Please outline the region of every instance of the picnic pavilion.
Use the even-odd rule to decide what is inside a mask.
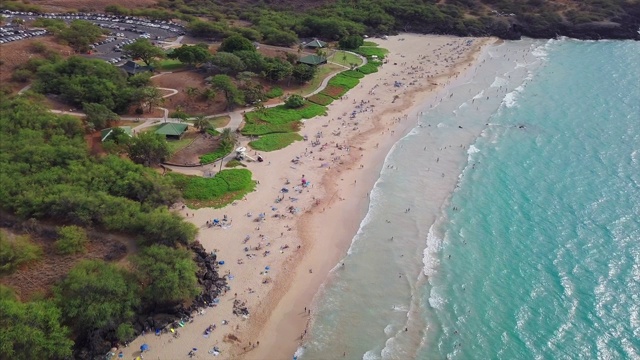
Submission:
[[[165,135],[166,139],[170,139],[179,140],[187,130],[188,126],[187,124],[177,123],[167,123],[154,132],[157,134]]]

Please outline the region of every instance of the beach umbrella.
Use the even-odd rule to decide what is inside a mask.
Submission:
[[[142,344],[140,348],[141,352],[148,351],[149,349],[149,348],[148,344],[144,343],[146,344]]]

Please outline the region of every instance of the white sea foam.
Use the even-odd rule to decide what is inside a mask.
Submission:
[[[429,302],[430,306],[438,310],[442,310],[444,305],[446,304],[446,300],[442,297],[434,292],[435,288],[432,288],[430,293]]]
[[[490,86],[491,88],[495,88],[508,85],[508,80],[504,78],[500,77],[495,77],[495,78],[493,82]]]
[[[427,237],[426,243],[426,247],[423,251],[423,272],[425,276],[429,277],[433,275],[437,269],[440,263],[437,257],[437,255],[441,248],[442,244],[442,239],[436,236],[434,230],[434,225],[432,225],[429,230]]]
[[[481,90],[480,93],[476,94],[473,98],[474,99],[479,99],[483,97],[484,95],[484,90]]]
[[[365,353],[362,358],[364,360],[380,360],[381,358],[374,350],[370,350],[366,352]]]
[[[467,151],[468,154],[472,154],[480,152],[480,150],[472,144],[473,145],[470,145]]]
[[[388,324],[385,328],[384,331],[385,335],[389,336],[392,333],[394,328],[392,324]]]
[[[296,358],[300,359],[304,353],[304,347],[301,346],[297,348],[294,354],[294,358]]]

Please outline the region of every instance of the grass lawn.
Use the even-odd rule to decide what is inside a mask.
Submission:
[[[376,47],[370,46],[361,46],[360,48],[355,51],[357,53],[366,57],[370,59],[374,55],[378,57],[378,59],[383,59],[388,52],[388,50],[383,48]]]
[[[222,147],[217,148],[214,152],[205,154],[201,156],[200,157],[200,163],[204,165],[205,164],[209,164],[214,162],[221,158],[222,158],[229,154],[233,150],[232,146],[226,148]]]
[[[286,147],[296,141],[300,141],[304,138],[297,133],[279,133],[275,134],[269,134],[261,136],[258,140],[253,141],[249,142],[249,146],[254,149],[267,152],[272,151],[278,150]]]
[[[335,64],[328,63],[319,67],[316,75],[313,80],[307,83],[301,88],[291,93],[296,94],[303,96],[305,96],[316,90],[321,84],[324,79],[332,73],[340,70],[343,68]]]
[[[157,68],[158,70],[169,71],[183,68],[187,65],[185,65],[183,63],[176,59],[162,59],[158,64]]]
[[[181,191],[188,206],[193,209],[208,207],[220,208],[236,200],[242,199],[245,195],[255,189],[255,182],[250,171],[246,169],[227,169],[217,173],[214,177],[208,178],[172,173],[168,174],[177,188]]]
[[[328,83],[330,85],[347,88],[347,89],[351,89],[355,87],[359,82],[358,78],[350,77],[341,73],[333,77]]]
[[[328,61],[336,63],[345,66],[350,67],[351,64],[355,64],[359,66],[363,61],[359,57],[347,52],[341,50],[337,50],[332,56],[328,58]]]
[[[298,122],[303,119],[309,119],[319,115],[326,115],[326,108],[322,106],[309,102],[307,102],[303,107],[295,109],[291,109],[281,105],[260,111],[253,111],[245,114],[246,123],[242,130],[243,135],[263,135],[271,133],[282,133],[296,131],[298,130]]]
[[[326,106],[333,102],[334,99],[331,97],[321,93],[319,93],[307,98],[310,101],[319,105]]]
[[[177,140],[167,140],[167,144],[172,155],[173,154],[189,145],[198,135],[197,133],[188,133],[184,135],[181,139]]]
[[[364,41],[362,46],[366,46],[375,47],[380,46],[376,43],[371,41]]]

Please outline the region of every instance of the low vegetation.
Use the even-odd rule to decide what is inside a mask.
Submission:
[[[278,150],[286,147],[296,141],[304,140],[302,139],[304,138],[297,133],[276,133],[272,134],[267,134],[262,136],[257,140],[249,142],[249,146],[255,150],[264,151],[268,152]]]
[[[279,133],[297,131],[299,126],[297,122],[303,119],[309,119],[317,116],[326,114],[326,109],[322,106],[308,102],[301,107],[295,109],[287,108],[284,104],[271,108],[253,111],[245,114],[246,123],[242,130],[243,135],[262,135],[272,133]]]
[[[84,140],[85,130],[81,120],[75,117],[55,115],[26,96],[9,97],[2,95],[0,99],[0,131],[4,139],[0,143],[0,210],[30,224],[45,220],[60,225],[53,248],[61,254],[82,255],[88,247],[86,228],[132,236],[137,242],[138,253],[132,259],[133,267],[123,267],[101,260],[81,260],[52,289],[43,289],[43,295],[52,290],[53,296],[40,296],[31,301],[19,302],[4,288],[0,289],[0,357],[22,359],[70,359],[74,342],[86,348],[97,344],[88,339],[104,339],[106,343],[128,340],[134,334],[132,322],[136,314],[147,314],[152,307],[173,307],[184,300],[192,299],[200,290],[195,278],[196,268],[191,255],[185,248],[195,239],[197,228],[168,210],[168,206],[176,202],[182,194],[170,178],[118,156],[92,157]],[[43,260],[41,248],[24,235],[12,235],[0,230],[0,276],[22,270],[23,266]],[[226,190],[238,194],[250,186],[239,177],[221,175],[221,179],[233,184],[226,185]],[[235,185],[236,179],[246,188],[240,189]],[[91,348],[101,354],[109,349]]]
[[[334,99],[331,97],[321,93],[319,93],[314,95],[307,98],[307,100],[316,104],[323,106],[327,106],[332,103]]]
[[[63,226],[58,229],[58,234],[59,238],[56,240],[55,244],[57,251],[61,254],[71,254],[82,253],[86,251],[86,246],[88,242],[88,238],[85,229],[74,225],[70,226]]]
[[[214,177],[208,178],[171,173],[168,176],[181,191],[186,202],[192,208],[210,207],[219,208],[243,197],[248,193],[255,189],[255,181],[252,179],[250,171],[245,169],[228,169],[218,172]]]
[[[41,248],[37,245],[32,243],[29,237],[25,235],[11,237],[3,231],[0,230],[0,275],[4,274],[8,274],[16,270],[21,266],[37,260],[41,257],[43,253]]]
[[[355,50],[356,54],[357,53],[368,58],[369,59],[373,59],[375,55],[377,59],[383,60],[386,55],[389,52],[386,49],[375,46],[362,46]]]

